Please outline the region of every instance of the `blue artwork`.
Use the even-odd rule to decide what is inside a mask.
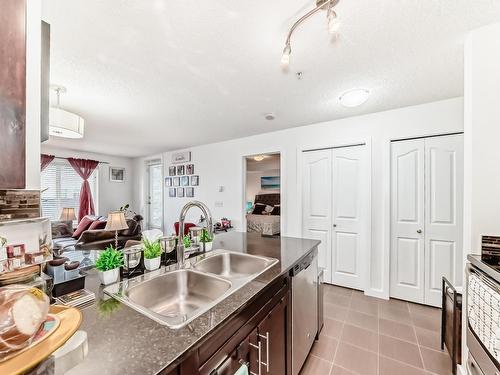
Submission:
[[[264,176],[266,177],[261,177],[261,189],[280,189],[280,176]]]

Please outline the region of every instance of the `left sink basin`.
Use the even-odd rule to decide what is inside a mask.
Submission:
[[[149,279],[139,280],[129,284],[124,282],[110,286],[104,289],[106,293],[156,321],[172,328],[179,328],[185,325],[208,310],[220,301],[231,288],[232,284],[230,281],[214,276],[188,269],[183,269],[166,273]]]

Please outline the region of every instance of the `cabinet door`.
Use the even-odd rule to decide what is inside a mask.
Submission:
[[[287,322],[288,310],[289,306],[288,301],[288,294],[277,304],[261,322],[258,327],[258,338],[261,342],[262,358],[262,374],[272,374],[280,375],[290,373],[287,370],[287,331],[288,327]]]

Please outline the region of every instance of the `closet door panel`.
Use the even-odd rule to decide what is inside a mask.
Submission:
[[[333,189],[332,193],[333,199],[333,218],[332,235],[333,241],[332,283],[358,289],[364,289],[364,280],[366,264],[370,256],[365,252],[367,240],[366,225],[366,215],[370,214],[368,204],[368,175],[366,146],[354,146],[343,148],[333,149]]]
[[[463,203],[463,135],[458,135],[429,138],[425,140],[426,158],[426,165],[425,188],[427,194],[425,210],[425,230],[426,252],[426,280],[425,303],[436,306],[441,305],[441,277],[445,276],[456,285],[461,285],[462,278],[461,255],[462,251]]]
[[[331,186],[332,167],[331,158],[332,153],[330,149],[317,151],[304,152],[302,155],[302,188],[303,216],[302,220],[303,226],[303,237],[310,238],[322,241],[318,248],[318,266],[325,269],[324,274],[325,282],[331,283],[331,207],[332,203]]]
[[[424,237],[423,233],[424,225],[424,155],[425,145],[423,140],[392,142],[391,149],[391,240],[390,296],[423,304],[424,298]]]

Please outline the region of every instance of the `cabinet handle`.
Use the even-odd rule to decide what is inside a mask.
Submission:
[[[420,230],[419,228],[417,231],[418,234],[421,234],[422,232],[421,228]]]
[[[266,335],[263,335],[259,334],[259,338],[260,337],[266,340],[266,363],[264,363],[262,364],[266,366],[266,372],[269,373],[270,362],[269,351],[270,353],[269,347],[270,349],[270,336],[269,332],[266,332]]]
[[[262,356],[262,354],[261,341],[259,340],[257,345],[250,343],[250,346],[257,349],[258,351],[258,373],[256,374],[250,371],[250,374],[253,375],[261,375]]]

